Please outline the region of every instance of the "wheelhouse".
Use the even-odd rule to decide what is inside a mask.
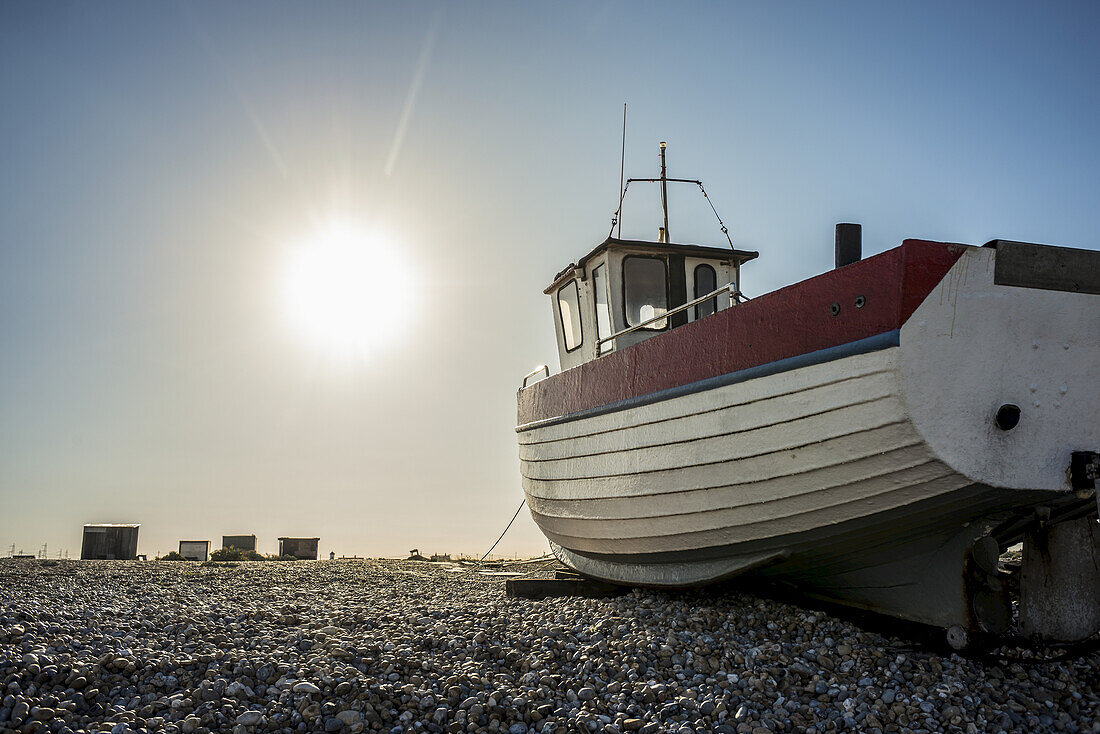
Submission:
[[[562,270],[544,292],[551,297],[561,370],[568,369],[613,351],[625,348],[651,337],[708,316],[735,304],[739,290],[741,265],[757,256],[758,252],[696,245],[609,238],[577,262]]]

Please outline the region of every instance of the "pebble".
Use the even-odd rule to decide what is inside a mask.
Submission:
[[[345,725],[350,726],[357,724],[362,720],[362,716],[360,712],[353,710],[345,710],[336,714],[335,718],[341,720]]]
[[[39,721],[47,722],[51,720],[55,717],[56,713],[53,709],[45,707],[35,708],[33,712],[33,718]]]
[[[612,599],[507,599],[500,579],[456,572],[438,563],[367,561],[303,563],[241,563],[234,567],[152,562],[0,562],[0,731],[213,733],[399,732],[520,734],[706,732],[749,734],[804,731],[1100,732],[1100,653],[1024,665],[947,655],[859,627],[828,614],[728,590],[666,594],[637,591]]]
[[[263,722],[264,718],[263,714],[258,711],[247,711],[236,717],[236,723],[246,726],[254,726]]]

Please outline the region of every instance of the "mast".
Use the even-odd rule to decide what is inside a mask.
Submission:
[[[623,199],[625,195],[624,182],[625,158],[625,140],[627,116],[627,105],[624,101],[624,108],[622,132],[622,142],[619,191],[619,208],[617,214],[618,232],[617,236],[621,239],[621,229],[622,209]]]
[[[661,173],[661,198],[663,214],[663,224],[664,242],[670,242],[668,214],[667,191],[666,158],[665,159],[666,142],[661,140],[660,145]]]

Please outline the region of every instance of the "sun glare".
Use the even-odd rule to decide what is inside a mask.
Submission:
[[[330,222],[302,240],[289,252],[283,275],[283,304],[291,325],[298,334],[318,349],[338,358],[368,358],[394,340],[402,329],[407,328],[410,309],[414,303],[411,291],[413,281],[407,264],[393,242],[368,229],[345,222]]]

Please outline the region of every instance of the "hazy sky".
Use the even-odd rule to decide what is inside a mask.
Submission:
[[[654,175],[658,140],[668,140],[670,175],[702,179],[739,246],[762,253],[742,274],[750,297],[830,268],[834,222],[862,221],[866,255],[915,237],[979,244],[996,237],[1100,248],[1100,7],[1095,3],[836,3],[110,3],[0,3],[0,548],[78,552],[84,522],[141,522],[140,553],[168,552],[179,540],[256,532],[262,551],[274,552],[278,535],[320,535],[322,553],[396,555],[407,551],[480,553],[494,540],[522,498],[514,428],[516,387],[534,364],[557,364],[547,286],[555,272],[605,238],[617,200],[622,104],[628,102],[627,176]],[[287,314],[287,265],[334,223],[372,234],[371,316],[310,333]],[[695,190],[673,191],[670,227],[675,241],[723,244],[716,223]],[[628,197],[623,235],[654,238],[659,216],[654,192],[637,190]],[[547,545],[525,512],[498,550],[537,555]],[[357,352],[328,348],[321,336],[354,340]]]

